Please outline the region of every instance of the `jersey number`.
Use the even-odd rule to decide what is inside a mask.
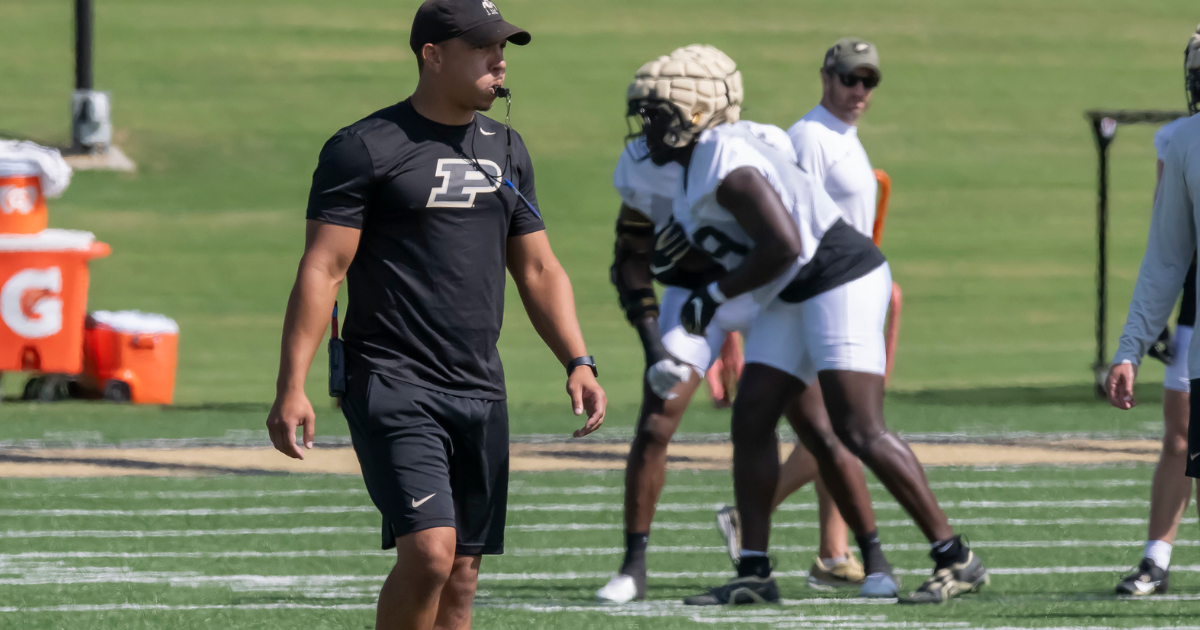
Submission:
[[[442,178],[441,186],[432,189],[427,204],[428,208],[473,208],[476,195],[480,193],[488,193],[497,190],[501,184],[501,169],[496,163],[485,159],[476,160],[478,168],[470,161],[463,159],[438,159],[435,175]],[[478,169],[484,169],[490,177],[486,176]]]
[[[734,241],[727,235],[710,226],[705,226],[698,229],[693,235],[693,240],[714,259],[721,260],[727,254],[731,252],[744,257],[751,249]]]

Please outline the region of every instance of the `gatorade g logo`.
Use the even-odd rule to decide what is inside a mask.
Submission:
[[[63,303],[59,295],[62,290],[62,274],[58,267],[43,269],[26,269],[12,276],[0,290],[0,318],[16,335],[29,339],[38,339],[50,336],[60,331],[63,324]]]
[[[16,186],[0,186],[0,214],[29,214],[34,208],[38,193],[34,187]]]
[[[488,193],[496,190],[500,187],[501,169],[495,162],[483,159],[477,160],[479,170],[472,162],[464,159],[439,159],[435,174],[442,178],[441,186],[433,189],[427,203],[428,208],[470,208],[474,206],[475,196],[479,193]],[[483,169],[492,177],[486,177],[479,169]]]

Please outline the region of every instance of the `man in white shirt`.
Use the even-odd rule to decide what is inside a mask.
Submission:
[[[1175,348],[1164,379],[1164,426],[1163,447],[1153,480],[1147,540],[1139,567],[1116,586],[1117,593],[1141,597],[1168,591],[1168,569],[1177,529],[1193,488],[1191,479],[1197,471],[1191,459],[1200,452],[1200,442],[1192,437],[1190,390],[1196,363],[1189,356],[1196,310],[1196,271],[1194,225],[1192,192],[1200,180],[1197,133],[1200,117],[1192,116],[1167,123],[1155,135],[1159,179],[1150,238],[1134,298],[1109,381],[1109,399],[1120,409],[1133,407],[1132,386],[1137,364],[1146,350],[1147,326],[1157,319],[1163,306],[1160,276],[1174,274],[1175,258],[1186,257],[1183,295],[1175,336],[1170,342]],[[1191,113],[1195,114],[1200,96],[1200,27],[1189,42],[1185,58],[1185,87]],[[1162,229],[1186,232],[1171,236],[1183,239],[1177,243],[1163,243]],[[1179,291],[1177,282],[1171,291],[1163,318],[1164,324]],[[1166,244],[1167,251],[1157,251]]]
[[[871,43],[856,38],[844,38],[827,51],[820,73],[823,89],[821,102],[787,131],[796,152],[799,166],[823,184],[825,190],[838,206],[848,224],[869,237],[873,235],[876,209],[877,183],[870,161],[857,135],[857,122],[868,107],[874,90],[881,78],[877,51]]]

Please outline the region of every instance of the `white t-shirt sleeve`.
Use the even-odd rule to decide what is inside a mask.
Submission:
[[[803,171],[813,176],[816,182],[823,184],[828,174],[828,162],[824,147],[817,137],[817,131],[812,128],[816,125],[811,125],[802,119],[787,131],[797,159],[797,163]]]

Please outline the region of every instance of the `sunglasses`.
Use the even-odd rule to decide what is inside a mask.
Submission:
[[[862,77],[854,74],[844,74],[833,72],[829,72],[829,74],[837,77],[842,85],[849,88],[854,88],[860,81],[865,88],[869,90],[876,88],[882,79],[877,76]]]

